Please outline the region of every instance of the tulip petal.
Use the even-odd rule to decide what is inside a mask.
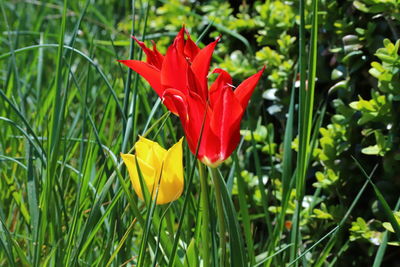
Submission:
[[[164,204],[175,200],[180,197],[183,191],[184,185],[184,179],[183,164],[182,160],[183,156],[182,147],[183,138],[182,138],[168,150],[165,156],[160,184],[160,188],[158,193],[157,202],[159,204]]]
[[[200,138],[201,129],[203,128],[200,145],[197,157],[201,159],[207,155],[211,159],[218,158],[220,146],[219,138],[210,130],[210,121],[212,110],[208,107],[206,111],[207,104],[197,94],[193,93],[185,95],[177,90],[167,89],[164,94],[165,98],[171,99],[177,108],[189,148],[194,155],[196,151]]]
[[[144,78],[156,92],[160,97],[162,96],[163,92],[163,88],[161,84],[160,77],[160,71],[158,70],[153,66],[145,62],[140,61],[136,60],[119,60],[120,63],[122,63],[130,68],[136,72]]]
[[[183,129],[185,133],[189,148],[192,152],[194,154],[195,154],[196,148],[196,136],[193,136],[192,131],[188,129],[192,127],[190,122],[189,121],[189,104],[187,100],[188,96],[184,95],[181,91],[174,89],[167,89],[164,93],[163,97],[167,100],[171,101],[174,105],[175,106],[182,125]],[[192,118],[192,123],[194,119],[195,118]]]
[[[189,94],[193,94],[194,93],[198,95],[199,97],[205,101],[207,101],[207,91],[203,90],[202,86],[201,85],[198,80],[197,76],[195,75],[190,67],[187,68],[187,72],[188,90]]]
[[[153,53],[156,58],[157,56],[157,62],[160,62],[160,69],[162,64],[162,63],[164,59],[164,55],[161,54],[158,50],[156,44],[152,39],[151,41],[153,48]]]
[[[188,118],[188,107],[186,99],[186,97],[181,91],[174,89],[166,89],[163,95],[163,99],[167,100],[173,103],[176,108],[178,114],[183,125],[183,126],[186,125]]]
[[[141,136],[139,136],[139,140],[135,145],[135,149],[137,157],[143,160],[152,166],[156,169],[160,168],[162,164],[162,162],[167,152],[168,151],[163,148],[156,142],[150,140]]]
[[[160,73],[162,73],[153,66],[148,63],[140,61],[134,60],[119,60],[119,61],[133,70],[143,77],[150,85],[155,91],[158,95],[163,101],[163,104],[173,113],[177,115],[177,113],[176,109],[171,101],[165,101],[162,97],[164,89],[164,88],[161,84],[160,77]]]
[[[150,193],[153,191],[154,179],[156,173],[154,168],[148,164],[144,161],[134,155],[130,154],[122,154],[121,152],[121,156],[128,170],[130,177],[132,185],[135,191],[139,198],[143,200],[143,193],[141,189],[140,180],[136,164],[136,159],[137,159],[143,178],[147,188]]]
[[[189,95],[185,95],[181,92],[177,90],[171,89],[167,89],[164,94],[164,98],[172,101],[177,109],[182,126],[184,130],[189,147],[192,152],[195,153],[197,141],[199,136],[193,133],[197,131],[198,125],[196,124],[198,120],[198,113],[196,116],[192,116],[192,112],[189,113],[190,106],[194,104],[189,102]],[[204,116],[204,112],[200,112],[203,114]],[[193,109],[194,107],[190,108]]]
[[[164,164],[163,171],[169,173],[173,173],[178,174],[179,178],[183,180],[183,165],[182,160],[183,156],[182,147],[183,141],[183,137],[167,151],[164,158]]]
[[[144,42],[140,41],[134,36],[131,37],[138,43],[138,44],[142,49],[146,55],[147,57],[146,61],[151,65],[157,68],[157,69],[161,69],[162,64],[164,57],[157,49],[155,44],[153,41],[153,50],[149,49],[145,44]]]
[[[210,105],[213,109],[216,102],[217,103],[218,99],[219,101],[220,95],[223,91],[222,89],[225,87],[229,87],[232,86],[232,79],[228,72],[222,69],[218,68],[211,73],[215,74],[214,73],[218,74],[218,76],[213,83],[210,88],[209,93],[209,97]]]
[[[184,52],[185,56],[189,58],[192,63],[195,57],[196,57],[200,50],[200,49],[191,39],[189,34],[187,33],[188,38],[185,43]]]
[[[173,42],[173,44],[172,46],[176,47],[179,53],[183,55],[184,53],[185,40],[184,39],[185,32],[185,28],[184,25],[178,33]]]
[[[187,37],[187,39],[185,42],[184,53],[187,58],[189,58],[190,62],[193,62],[194,59],[200,50],[200,49],[196,44],[196,43],[192,41],[189,31],[185,28],[185,33]]]
[[[166,88],[171,88],[179,90],[186,93],[187,89],[186,90],[187,80],[187,70],[188,64],[182,53],[179,53],[177,48],[173,45],[168,48],[168,49],[162,65],[161,74],[161,84]]]
[[[193,71],[196,75],[204,91],[207,92],[208,85],[207,84],[207,77],[211,60],[212,54],[220,38],[218,37],[215,41],[209,44],[198,52],[192,63],[191,67]]]
[[[264,68],[257,73],[251,76],[244,81],[238,86],[234,92],[242,107],[244,109],[247,107],[249,100],[255,88],[265,69],[265,67],[262,67]]]
[[[152,195],[153,200],[157,195],[156,204],[164,204],[176,200],[182,194],[184,183],[183,174],[184,176],[182,156],[183,157],[182,147],[183,137],[167,151],[157,143],[143,137],[139,137],[139,141],[135,145],[136,155],[126,154],[120,154],[127,167],[133,187],[138,196],[143,200],[143,193],[141,189],[139,171],[138,173],[137,167],[139,167],[147,189]],[[161,158],[154,160],[156,155]],[[139,158],[142,156],[147,158]],[[159,162],[155,161],[162,160]]]
[[[213,111],[213,115],[211,119],[211,128],[220,141],[219,158],[221,162],[230,156],[237,146],[240,140],[240,124],[242,116],[244,111],[240,103],[235,96],[233,92],[229,87],[225,87]]]
[[[212,110],[208,109],[207,116],[204,126],[203,133],[201,139],[201,144],[198,153],[198,157],[202,162],[211,167],[215,167],[217,162],[222,163],[220,155],[221,141],[220,139],[211,128],[211,123],[210,123],[212,115],[211,116]],[[200,135],[199,137],[197,140],[200,140]],[[196,144],[197,146],[197,141]]]

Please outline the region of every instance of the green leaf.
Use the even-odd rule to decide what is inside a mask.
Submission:
[[[197,250],[195,239],[192,238],[186,251],[185,257],[184,266],[187,267],[199,266],[199,256],[198,258],[199,253],[198,248]]]
[[[370,146],[362,149],[361,151],[363,154],[370,155],[378,155],[380,153],[380,149],[378,145],[372,145],[374,146]]]

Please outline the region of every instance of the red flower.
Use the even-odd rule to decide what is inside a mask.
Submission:
[[[249,100],[265,68],[241,83],[236,89],[232,91],[232,77],[225,71],[219,68],[212,72],[219,75],[208,90],[207,78],[212,54],[219,38],[201,50],[190,38],[188,34],[183,27],[164,56],[159,53],[154,43],[152,50],[146,47],[143,42],[136,40],[147,56],[147,62],[132,60],[124,60],[120,61],[138,73],[145,78],[161,98],[168,109],[180,117],[190,150],[195,154],[204,120],[204,127],[197,157],[204,163],[213,167],[217,166],[230,156],[237,146],[240,140],[240,123]]]
[[[185,94],[188,94],[188,80],[193,79],[198,79],[200,86],[197,93],[203,97],[207,97],[207,78],[212,54],[219,38],[202,49],[201,49],[192,41],[188,32],[183,27],[175,38],[173,44],[168,48],[165,57],[158,51],[153,41],[153,50],[145,46],[145,44],[133,37],[143,50],[147,57],[147,62],[135,60],[120,60],[119,62],[123,63],[146,79],[162,100],[164,104],[172,113],[178,115],[178,112],[172,102],[163,98],[164,91],[169,88],[174,88]],[[187,76],[189,68],[190,70],[190,77]],[[185,34],[187,38],[185,41]]]
[[[217,69],[212,73],[218,73],[218,77],[211,86],[207,98],[203,98],[196,94],[194,90],[189,92],[189,94],[185,94],[175,89],[167,89],[164,93],[164,98],[173,102],[178,111],[179,115],[191,153],[195,154],[200,137],[201,128],[204,120],[204,126],[198,153],[198,158],[205,164],[214,168],[227,159],[236,148],[240,140],[240,123],[244,112],[251,96],[265,68],[245,80],[234,90],[232,90],[232,78],[227,72],[221,69]],[[195,87],[200,85],[193,84],[191,88]]]

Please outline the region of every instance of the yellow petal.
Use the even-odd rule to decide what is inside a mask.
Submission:
[[[141,188],[139,177],[139,174],[137,170],[135,155],[129,154],[122,154],[121,152],[121,156],[128,170],[133,187],[135,191],[139,198],[143,200],[143,194]],[[145,162],[139,158],[137,158],[138,164],[147,188],[150,193],[155,191],[153,188],[155,179],[156,171],[153,167]]]
[[[167,151],[157,143],[142,137],[140,137],[138,142],[135,145],[136,155],[126,154],[121,154],[122,158],[126,165],[135,191],[143,201],[143,194],[140,185],[139,174],[138,174],[135,160],[137,160],[147,188],[152,195],[153,199],[157,196],[156,204],[166,204],[179,198],[182,193],[184,185],[183,166],[182,138]]]
[[[180,197],[183,191],[184,184],[183,165],[183,159],[182,144],[183,138],[182,138],[168,150],[165,157],[163,165],[163,169],[160,184],[157,200],[157,204],[164,204],[175,200]]]
[[[152,141],[141,136],[139,136],[139,141],[135,144],[135,148],[137,157],[141,159],[147,163],[153,166],[153,168],[158,169],[161,167],[162,161],[164,158],[167,151],[163,148],[156,142]]]

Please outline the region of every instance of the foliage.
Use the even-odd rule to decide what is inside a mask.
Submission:
[[[0,266],[95,266],[135,265],[139,259],[147,266],[199,266],[201,262],[202,240],[201,217],[204,205],[201,201],[200,174],[186,146],[184,150],[185,189],[181,198],[169,205],[156,206],[139,200],[132,189],[127,172],[122,166],[119,155],[129,151],[140,134],[170,148],[183,135],[176,117],[168,115],[146,83],[117,64],[116,59],[144,58],[136,45],[131,45],[130,34],[146,41],[155,40],[162,54],[184,23],[201,48],[221,34],[213,64],[231,73],[236,84],[266,66],[266,72],[252,99],[241,126],[243,141],[236,152],[220,169],[227,230],[228,241],[238,237],[238,243],[227,247],[230,255],[237,256],[235,245],[243,243],[246,259],[251,265],[280,266],[295,261],[314,266],[359,266],[379,262],[381,266],[394,266],[399,261],[393,256],[399,243],[393,222],[387,215],[385,206],[367,182],[365,171],[389,205],[390,211],[399,222],[400,124],[400,21],[399,2],[394,0],[319,1],[318,21],[316,90],[310,146],[306,159],[305,197],[298,204],[296,197],[296,157],[301,149],[299,97],[302,77],[298,74],[299,64],[300,26],[306,29],[306,57],[313,51],[309,44],[313,18],[312,1],[305,1],[305,25],[301,23],[299,1],[194,1],[190,0],[154,1],[4,1],[0,2],[2,21],[0,25],[0,225]],[[219,232],[214,205],[210,205],[211,259],[217,264]],[[293,240],[297,217],[301,236],[297,252]],[[213,183],[208,179],[210,204],[215,202]],[[178,246],[176,255],[172,255],[174,243]],[[302,259],[296,259],[299,251],[304,254]]]

